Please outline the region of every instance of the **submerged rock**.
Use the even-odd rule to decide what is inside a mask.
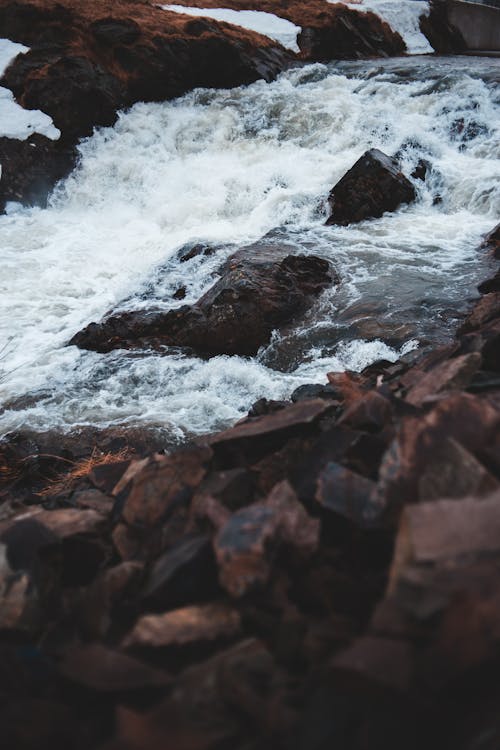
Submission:
[[[381,217],[386,211],[395,211],[400,205],[412,202],[416,197],[415,189],[409,180],[402,174],[396,161],[377,149],[371,149],[365,153],[334,187],[327,198],[331,208],[331,215],[327,221],[328,225],[345,225],[367,219]]]
[[[197,303],[166,312],[137,311],[111,316],[100,323],[92,323],[73,337],[69,343],[81,348],[104,352],[119,348],[126,348],[174,346],[190,347],[197,351],[211,355],[224,354],[254,355],[260,347],[269,341],[272,331],[295,317],[310,305],[312,298],[337,279],[327,261],[315,256],[286,256],[278,247],[257,245],[237,252],[224,265],[221,278]]]

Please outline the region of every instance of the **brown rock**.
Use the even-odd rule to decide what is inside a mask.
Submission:
[[[204,601],[214,595],[217,591],[217,573],[210,538],[204,535],[192,535],[183,538],[158,558],[152,567],[146,582],[142,595],[149,608],[156,610],[162,610],[198,601]]]
[[[427,399],[445,391],[462,390],[468,386],[481,364],[481,355],[475,351],[471,353],[456,357],[437,365],[425,373],[421,377],[409,390],[406,396],[406,401],[416,406],[422,406]]]
[[[118,348],[185,346],[210,355],[225,354],[254,355],[260,347],[269,341],[272,331],[292,319],[305,310],[322,290],[336,280],[328,262],[315,256],[287,256],[285,248],[260,244],[239,251],[229,258],[222,270],[222,277],[196,304],[165,312],[129,312],[109,317],[100,323],[92,323],[73,337],[70,342],[82,348],[105,352]]]
[[[500,554],[500,496],[498,492],[483,499],[467,498],[458,501],[450,500],[441,500],[407,507],[403,512],[399,529],[391,572],[390,590],[394,589],[400,577],[409,565],[424,566],[458,565],[463,564],[464,558],[478,557],[495,553]]]
[[[479,301],[475,305],[473,309],[464,322],[459,330],[459,334],[467,333],[476,329],[492,320],[500,317],[500,291],[493,291],[483,295]]]
[[[403,419],[399,427],[397,436],[383,458],[377,492],[379,502],[395,509],[400,508],[403,502],[409,503],[427,499],[422,493],[429,490],[431,483],[438,482],[440,494],[447,497],[460,497],[468,494],[471,489],[477,489],[477,480],[481,488],[485,472],[478,470],[475,462],[495,439],[500,423],[500,413],[493,405],[478,397],[462,393],[458,393],[441,401],[424,417],[408,417]],[[467,466],[476,467],[470,479],[463,465],[464,451],[472,455],[472,462],[468,456]],[[460,449],[449,443],[450,438],[460,445]]]
[[[214,544],[221,584],[233,597],[241,597],[253,589],[263,586],[270,576],[274,558],[280,549],[284,547],[306,557],[312,553],[318,541],[319,526],[317,521],[311,519],[297,499],[293,490],[287,482],[283,482],[276,486],[267,501],[251,505],[235,513],[217,535]]]
[[[168,674],[130,656],[117,652],[98,644],[70,648],[64,655],[59,668],[61,674],[68,679],[82,686],[100,693],[107,693],[145,690],[149,688],[163,689],[171,683],[171,679]]]
[[[337,424],[346,424],[354,429],[369,432],[377,432],[383,429],[392,421],[393,415],[393,409],[390,401],[381,394],[376,391],[369,391],[366,395],[362,396],[351,404],[343,413]]]
[[[179,647],[207,642],[220,641],[235,637],[240,633],[241,627],[240,616],[237,610],[223,604],[208,604],[197,606],[191,606],[158,615],[146,615],[140,618],[132,630],[126,637],[123,643],[123,648],[140,647]]]
[[[400,205],[412,202],[416,196],[415,189],[409,180],[401,173],[397,162],[376,149],[372,149],[365,153],[334,187],[330,193],[328,200],[332,212],[327,222],[330,225],[336,224],[345,225],[371,218],[378,218],[388,211],[395,211]]]
[[[125,492],[126,496],[123,502],[122,518],[128,525],[142,527],[151,527],[167,517],[168,513],[175,509],[176,504],[190,498],[194,489],[206,474],[206,467],[212,455],[209,448],[202,446],[180,450],[167,456],[158,456],[153,459],[132,478]]]
[[[375,483],[368,479],[336,463],[329,462],[319,474],[317,481],[316,501],[327,511],[347,519],[362,527],[371,525],[377,518],[383,509],[377,506],[374,496]]]
[[[321,399],[315,399],[310,401],[300,402],[266,416],[247,420],[210,438],[209,442],[216,456],[216,460],[225,466],[238,465],[248,462],[252,462],[275,450],[294,437],[301,435],[307,435],[322,416],[329,414],[336,407]]]

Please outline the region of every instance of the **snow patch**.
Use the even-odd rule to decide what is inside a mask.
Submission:
[[[297,42],[297,36],[301,31],[301,27],[295,25],[289,21],[267,12],[245,10],[239,11],[223,8],[202,8],[188,7],[173,4],[160,6],[162,9],[184,14],[211,18],[215,20],[227,22],[240,27],[257,32],[279,42],[282,46],[295,52],[300,52]]]
[[[420,30],[419,22],[421,17],[429,15],[430,10],[429,3],[421,0],[359,0],[358,2],[346,3],[351,8],[358,11],[373,12],[390,25],[392,29],[402,37],[410,54],[427,54],[435,52],[428,40]],[[333,3],[339,0],[327,0]]]
[[[51,118],[39,110],[26,110],[16,103],[13,93],[5,87],[0,87],[0,136],[21,140],[25,140],[35,132],[44,135],[53,140],[57,140],[60,136],[60,131],[55,127]],[[6,39],[0,39],[0,78],[9,65],[18,55],[27,53],[30,48]]]

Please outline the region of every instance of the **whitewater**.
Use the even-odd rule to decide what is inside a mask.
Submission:
[[[138,104],[120,116],[114,128],[102,128],[80,145],[80,166],[54,192],[46,209],[11,206],[0,220],[1,296],[0,336],[0,434],[23,428],[68,430],[81,425],[142,424],[161,426],[177,439],[223,427],[240,418],[259,397],[282,399],[303,383],[324,382],[328,370],[359,369],[381,358],[393,360],[404,354],[450,338],[479,281],[486,275],[488,260],[476,250],[484,233],[494,228],[500,213],[500,95],[495,62],[476,58],[421,58],[302,66],[285,73],[271,84],[261,82],[234,90],[197,90],[178,100],[160,104]],[[327,257],[341,277],[341,284],[326,291],[308,313],[278,333],[254,358],[220,356],[209,359],[174,350],[165,353],[116,351],[103,355],[66,346],[73,333],[110,311],[153,307],[168,309],[194,301],[214,283],[223,260],[237,249],[264,237],[295,252]],[[379,219],[348,227],[325,227],[327,192],[367,149],[374,147],[399,158],[403,172],[409,176],[422,158],[428,163],[425,182],[412,178],[418,192],[417,202]],[[215,246],[218,252],[181,263],[178,252],[197,241]],[[183,285],[187,296],[181,303],[172,296]]]

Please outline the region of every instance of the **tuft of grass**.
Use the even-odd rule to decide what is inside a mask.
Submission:
[[[86,477],[95,468],[99,466],[108,465],[127,460],[131,457],[131,451],[128,447],[116,452],[102,452],[95,447],[93,451],[89,457],[75,461],[69,461],[71,467],[68,471],[62,472],[48,482],[47,486],[37,493],[40,497],[48,497],[64,493],[69,492],[78,481]]]

